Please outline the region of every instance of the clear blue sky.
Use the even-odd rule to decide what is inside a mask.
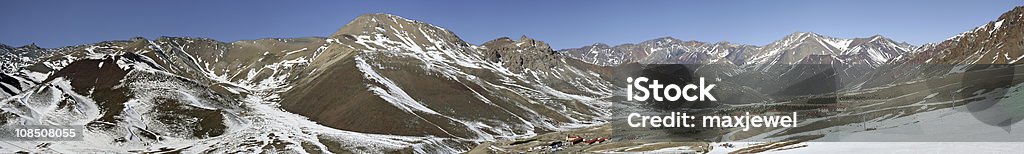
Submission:
[[[226,41],[278,37],[328,36],[358,15],[368,13],[389,13],[434,24],[452,30],[465,40],[477,45],[497,37],[525,35],[545,41],[557,49],[578,47],[595,43],[617,44],[638,42],[668,35],[683,40],[695,40],[712,42],[725,41],[744,44],[763,45],[796,31],[810,31],[837,37],[865,37],[877,34],[918,45],[942,40],[992,20],[1015,6],[1024,5],[1022,0],[914,0],[812,1],[808,0],[696,1],[501,1],[256,1],[224,0],[215,2],[186,0],[82,1],[9,0],[0,3],[0,43],[19,46],[34,42],[43,47],[55,47],[91,43],[107,40],[125,40],[135,36],[141,36],[152,39],[161,36],[180,36],[203,37]]]

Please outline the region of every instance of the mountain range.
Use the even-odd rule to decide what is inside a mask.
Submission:
[[[466,152],[484,142],[519,138],[602,125],[609,122],[616,110],[632,105],[614,101],[622,87],[616,84],[615,67],[627,64],[700,64],[706,76],[733,82],[729,93],[762,93],[764,98],[736,102],[765,103],[788,99],[790,95],[823,95],[819,93],[780,94],[799,86],[803,80],[824,75],[832,81],[839,81],[837,90],[846,91],[883,87],[955,73],[990,64],[1024,64],[1023,7],[1017,7],[994,21],[939,43],[917,46],[876,35],[864,38],[836,38],[809,32],[796,32],[764,46],[677,40],[669,37],[613,46],[598,44],[556,51],[542,41],[523,36],[516,39],[502,37],[477,45],[466,42],[450,31],[437,26],[388,14],[367,14],[358,17],[328,37],[276,38],[223,42],[211,39],[182,37],[138,38],[56,48],[0,46],[0,89],[0,126],[29,125],[84,125],[87,129],[83,141],[60,142],[30,141],[10,143],[20,148],[5,148],[0,151],[70,152],[247,152],[371,153],[388,152],[419,153],[445,153]],[[953,66],[925,67],[921,64],[948,64]],[[795,79],[790,82],[767,82],[781,78]]]

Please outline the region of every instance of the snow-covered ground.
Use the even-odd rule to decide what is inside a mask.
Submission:
[[[827,153],[831,154],[850,153],[947,153],[1019,153],[1020,149],[1024,149],[1024,143],[1020,142],[807,142],[788,146],[783,148],[793,148],[784,150],[771,150],[763,152],[765,153]],[[756,144],[747,142],[733,142],[736,147],[730,148],[719,147],[717,146],[708,154],[726,154]]]
[[[1018,132],[1024,129],[1024,124],[1019,122],[1013,123],[1011,118],[1020,118],[1008,113],[1020,110],[1014,106],[1024,95],[1017,91],[1010,94],[999,102],[983,110],[968,111],[967,107],[960,107],[948,109],[943,109],[921,113],[910,116],[878,121],[839,126],[828,129],[837,131],[824,133],[824,137],[812,141],[794,144],[766,151],[772,153],[917,153],[1018,153],[1019,149],[1024,149],[1024,133]],[[727,153],[761,144],[771,144],[759,142],[726,142],[715,143],[716,147],[710,153]],[[995,126],[985,122],[991,119],[1002,119],[1011,120],[1010,124],[1003,126]],[[727,143],[737,146],[732,148],[717,146]],[[877,130],[861,131],[864,127],[877,128]],[[998,101],[992,99],[978,101]]]
[[[810,142],[795,145],[793,146],[808,145],[805,147],[779,151],[767,151],[766,153],[862,153],[1019,153],[1020,149],[1024,149],[1024,143],[1018,142]]]

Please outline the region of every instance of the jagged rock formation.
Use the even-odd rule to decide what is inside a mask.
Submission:
[[[551,49],[549,45],[543,42],[532,39],[525,36],[523,36],[518,40],[513,40],[507,37],[504,37],[489,41],[481,45],[483,52],[483,56],[489,61],[497,63],[501,63],[506,67],[513,71],[522,71],[526,69],[541,71],[549,71],[554,65],[556,58],[560,58],[555,51]]]

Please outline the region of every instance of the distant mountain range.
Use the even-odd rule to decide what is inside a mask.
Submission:
[[[599,65],[610,66],[631,62],[653,64],[731,64],[739,66],[763,66],[779,64],[818,64],[831,62],[817,60],[823,58],[833,60],[837,63],[860,64],[881,65],[898,56],[916,51],[917,47],[906,43],[900,43],[879,35],[863,38],[846,39],[834,38],[810,32],[796,32],[765,46],[743,45],[726,42],[710,43],[695,41],[682,41],[674,38],[668,37],[645,41],[637,44],[625,44],[612,47],[604,44],[598,44],[576,48],[560,50],[565,55],[591,63]]]

